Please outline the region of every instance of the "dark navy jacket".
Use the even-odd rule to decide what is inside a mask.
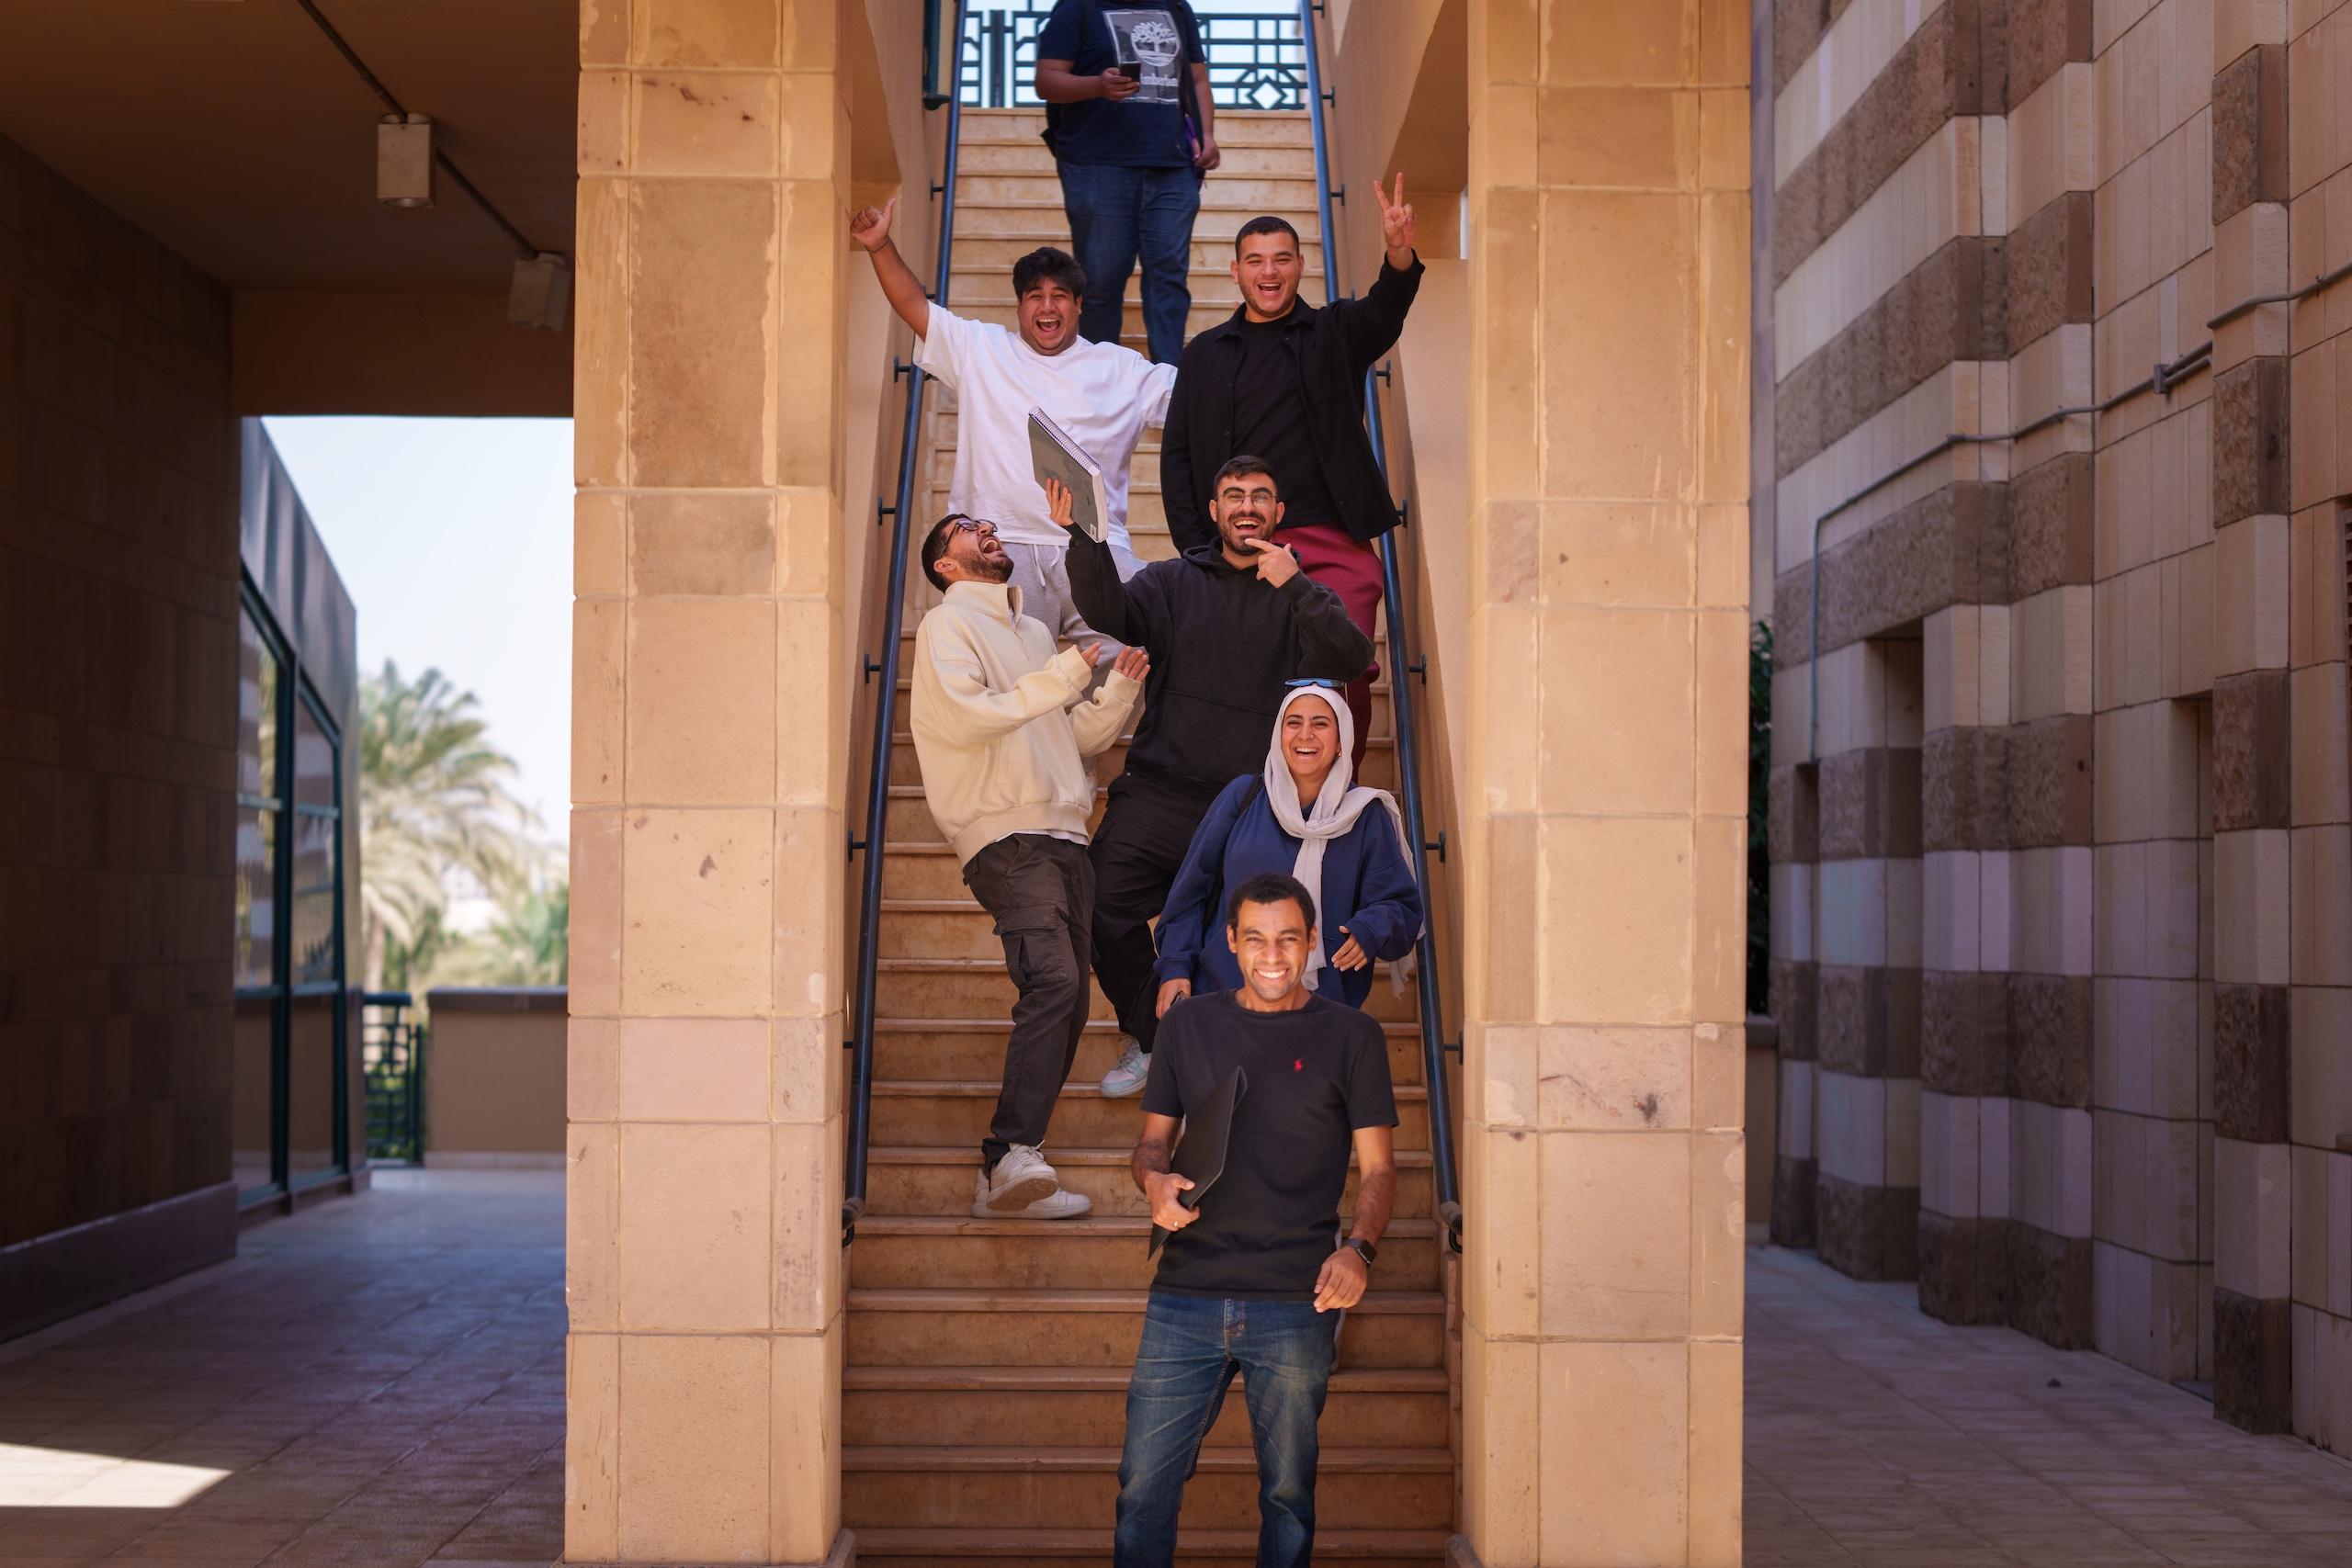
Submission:
[[[1155,984],[1188,977],[1196,995],[1240,988],[1239,968],[1225,939],[1226,890],[1261,872],[1291,873],[1300,844],[1277,823],[1259,774],[1237,778],[1216,797],[1193,839],[1158,925]],[[1371,957],[1395,961],[1412,951],[1424,918],[1421,898],[1393,820],[1384,807],[1366,808],[1347,833],[1326,843],[1322,874],[1323,899],[1331,907],[1317,910],[1324,963],[1352,936]],[[1331,971],[1340,984],[1318,978],[1321,995],[1361,1009],[1371,988],[1374,969]]]

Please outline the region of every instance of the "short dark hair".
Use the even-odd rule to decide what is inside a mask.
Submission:
[[[1280,217],[1269,214],[1256,217],[1249,220],[1238,231],[1235,240],[1237,256],[1247,239],[1256,235],[1278,233],[1287,234],[1295,249],[1301,244],[1298,231],[1289,221]]]
[[[1016,260],[1012,271],[1012,287],[1016,299],[1046,283],[1059,283],[1074,296],[1083,298],[1086,287],[1086,276],[1080,265],[1068,253],[1053,246],[1042,246]]]
[[[1211,494],[1215,495],[1227,479],[1245,475],[1262,474],[1270,480],[1279,499],[1280,483],[1273,474],[1268,460],[1256,455],[1244,453],[1236,455],[1226,461],[1213,477],[1210,488]]]
[[[1244,904],[1272,905],[1286,901],[1295,902],[1300,910],[1306,927],[1312,931],[1317,920],[1313,897],[1302,884],[1290,874],[1265,871],[1241,881],[1231,892],[1227,905],[1227,924],[1229,929],[1238,928],[1239,912]]]
[[[966,513],[951,512],[941,518],[927,534],[921,547],[920,562],[922,572],[933,587],[944,592],[950,584],[937,571],[937,562],[945,556],[955,532],[954,525],[969,520]]]

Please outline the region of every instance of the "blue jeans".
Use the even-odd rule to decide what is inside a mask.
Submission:
[[[1241,1371],[1260,1480],[1259,1568],[1301,1568],[1312,1561],[1318,1420],[1325,1403],[1339,1313],[1317,1314],[1311,1303],[1202,1298],[1151,1294],[1127,1399],[1114,1544],[1114,1568],[1170,1568],[1182,1492],[1233,1377]]]
[[[1057,165],[1075,256],[1088,279],[1079,321],[1079,334],[1093,342],[1119,342],[1126,282],[1139,257],[1143,267],[1141,303],[1150,357],[1158,363],[1177,364],[1182,347],[1191,299],[1187,278],[1192,233],[1200,201],[1200,180],[1192,167],[1146,168],[1061,162]]]

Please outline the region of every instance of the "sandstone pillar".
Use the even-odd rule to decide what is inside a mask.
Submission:
[[[850,662],[841,598],[844,217],[849,187],[839,0],[588,0],[582,5],[575,390],[577,487],[567,1292],[571,1314],[565,1555],[570,1561],[810,1562],[825,1558],[839,1521],[842,885]]]
[[[1747,614],[1747,6],[1721,0],[1568,5],[1563,0],[1478,0],[1470,7],[1470,718],[1467,754],[1464,1378],[1465,1531],[1489,1568],[1591,1562],[1728,1564],[1739,1559],[1742,1317],[1742,1008]]]

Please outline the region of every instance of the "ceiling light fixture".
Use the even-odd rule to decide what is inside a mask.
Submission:
[[[549,332],[563,331],[572,273],[568,259],[556,253],[540,253],[537,256],[518,259],[514,265],[506,319],[509,324]]]
[[[377,197],[379,202],[397,209],[428,208],[434,206],[435,162],[432,119],[420,114],[387,114],[379,122],[377,139]]]

